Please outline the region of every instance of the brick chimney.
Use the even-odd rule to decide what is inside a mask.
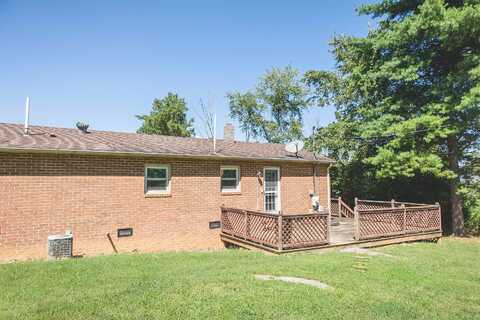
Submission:
[[[235,128],[233,124],[231,123],[226,123],[224,127],[224,140],[229,141],[234,141],[235,139]]]

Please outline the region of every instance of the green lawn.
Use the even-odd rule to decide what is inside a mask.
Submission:
[[[227,250],[222,252],[192,253],[129,254],[68,260],[55,262],[31,262],[0,265],[0,319],[230,319],[414,319],[480,319],[480,242],[477,238],[456,240],[447,238],[438,243],[419,243],[386,247],[376,250],[391,254],[395,257],[378,256],[360,260],[355,254],[334,252],[273,256],[242,250]],[[288,275],[320,280],[332,286],[334,290],[324,290],[300,284],[294,284],[277,281],[259,281],[254,278],[254,274]],[[364,261],[365,272],[354,268],[358,261]]]

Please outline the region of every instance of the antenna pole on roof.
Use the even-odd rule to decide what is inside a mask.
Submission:
[[[304,142],[300,140],[297,140],[290,142],[286,145],[285,144],[285,149],[287,152],[294,153],[297,158],[299,157],[299,152],[303,149],[304,145]]]
[[[214,120],[213,137],[213,153],[216,153],[216,114],[214,114]]]
[[[29,134],[29,122],[30,104],[30,99],[27,95],[25,105],[25,117],[24,130],[24,134],[27,135]]]
[[[314,158],[317,159],[315,146],[315,134],[316,128],[314,125],[312,128],[312,141],[311,139],[313,154]]]

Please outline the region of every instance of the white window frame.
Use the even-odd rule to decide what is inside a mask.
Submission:
[[[236,193],[241,192],[241,187],[240,170],[240,166],[229,165],[227,166],[221,166],[220,169],[220,188],[222,193]],[[235,189],[225,189],[227,190],[222,189],[223,171],[225,170],[235,170],[236,172],[236,179],[237,183]],[[234,178],[227,178],[225,179],[231,180]]]
[[[267,191],[264,190],[263,200],[264,204],[264,210],[265,212],[274,213],[278,214],[281,210],[281,167],[269,166],[268,167],[264,167],[263,171],[264,185],[265,187],[265,179],[266,175],[265,174],[266,170],[275,170],[278,172],[277,191],[277,201],[276,205],[278,205],[278,209],[277,207],[276,210],[268,210],[267,211],[265,198],[266,198]]]
[[[147,164],[146,166],[145,164],[144,181],[144,193],[148,195],[153,194],[170,194],[171,186],[171,170],[170,165],[160,164]],[[148,190],[147,187],[147,181],[150,180],[164,180],[166,179],[167,185],[167,186],[166,190]],[[166,178],[147,178],[149,177],[147,175],[148,169],[166,169]]]

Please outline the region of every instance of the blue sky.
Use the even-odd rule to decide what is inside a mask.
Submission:
[[[266,0],[218,1],[211,0],[195,1],[38,1],[0,0],[0,122],[22,123],[24,118],[24,102],[27,95],[31,97],[31,124],[71,127],[78,121],[88,122],[93,129],[124,131],[135,131],[141,124],[133,115],[148,113],[153,98],[165,96],[169,91],[176,92],[187,100],[190,116],[197,117],[200,99],[211,102],[217,117],[217,135],[221,136],[224,122],[228,120],[227,91],[251,89],[266,69],[290,64],[304,71],[311,69],[332,69],[335,64],[328,45],[334,34],[366,35],[369,18],[356,16],[355,8],[366,1],[359,0],[285,1]],[[320,108],[316,107],[305,114],[305,132],[310,133],[312,125],[325,125],[334,119],[334,107]],[[197,121],[196,130],[200,135],[204,132],[201,122]],[[237,128],[237,138],[244,138]]]

